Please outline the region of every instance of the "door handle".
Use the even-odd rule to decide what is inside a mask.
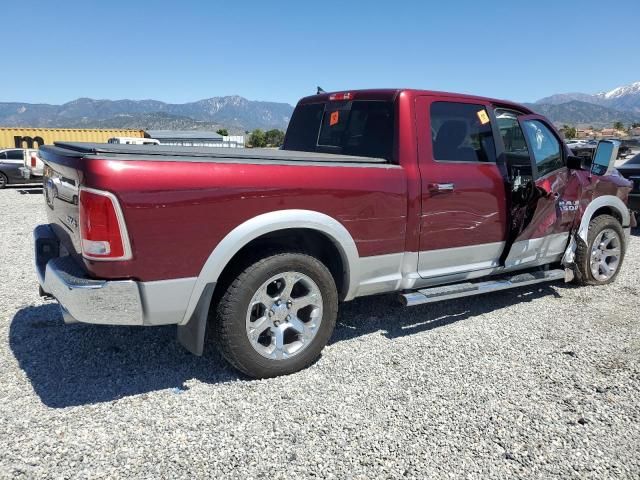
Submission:
[[[454,183],[431,183],[428,185],[428,189],[433,192],[450,192],[454,191],[455,187]]]

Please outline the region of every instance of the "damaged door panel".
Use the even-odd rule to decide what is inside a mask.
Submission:
[[[535,115],[522,115],[512,110],[496,109],[496,117],[503,142],[510,188],[509,227],[508,237],[501,258],[501,264],[507,268],[515,267],[522,264],[534,264],[545,263],[559,256],[564,252],[569,234],[579,206],[580,184],[573,173],[566,166],[566,153],[562,142],[556,132],[542,117]]]

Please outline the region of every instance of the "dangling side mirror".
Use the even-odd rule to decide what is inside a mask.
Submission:
[[[614,163],[617,157],[620,144],[620,142],[615,140],[601,140],[596,148],[591,166],[591,174],[602,176],[607,175],[613,169]]]
[[[591,167],[591,158],[584,156],[572,156],[567,156],[567,168],[574,170],[582,170],[589,171]]]

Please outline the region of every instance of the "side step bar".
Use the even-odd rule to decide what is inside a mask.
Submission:
[[[422,289],[420,290],[400,294],[400,301],[405,306],[411,306],[476,295],[539,283],[561,280],[565,280],[565,271],[560,269],[539,271],[525,273],[521,273],[508,277],[476,283],[468,282]]]

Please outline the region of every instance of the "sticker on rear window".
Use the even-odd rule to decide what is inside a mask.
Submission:
[[[339,111],[335,111],[330,114],[330,126],[332,126],[336,125],[339,121]]]
[[[489,118],[485,110],[483,109],[477,112],[477,116],[482,125],[484,125],[490,122]]]

